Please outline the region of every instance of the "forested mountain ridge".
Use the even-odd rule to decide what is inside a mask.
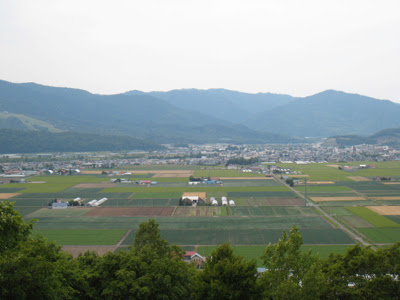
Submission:
[[[111,95],[98,95],[76,89],[49,87],[32,83],[16,84],[0,80],[0,111],[23,115],[48,123],[60,130],[99,133],[100,134],[125,135],[152,140],[161,143],[213,143],[217,142],[240,143],[279,143],[302,142],[304,137],[315,137],[319,138],[347,134],[368,135],[382,129],[400,127],[400,105],[387,100],[379,100],[369,97],[337,91],[329,90],[307,97],[301,98],[267,93],[251,94],[219,89],[203,90],[189,89],[166,92],[149,92],[131,91],[123,94]]]
[[[332,90],[328,90],[318,94],[293,101],[288,104],[274,108],[266,112],[262,112],[255,118],[245,123],[249,127],[260,131],[265,130],[272,132],[295,136],[322,137],[327,137],[335,135],[356,134],[367,135],[382,129],[400,127],[400,105],[387,100],[379,100],[369,97]]]
[[[157,150],[165,148],[153,142],[126,136],[108,136],[88,133],[62,132],[54,133],[46,131],[28,131],[9,129],[0,129],[0,143],[1,141],[0,153],[27,153],[52,152],[110,151],[133,150]]]
[[[400,145],[400,128],[391,128],[389,129],[385,129],[378,132],[372,135],[368,136],[348,135],[338,136],[334,136],[327,139],[322,145],[329,146],[349,146],[362,144],[381,145],[396,146]]]
[[[297,140],[276,134],[271,134],[258,132],[241,125],[226,121],[198,112],[185,110],[176,107],[161,99],[147,95],[128,95],[124,94],[112,95],[98,95],[75,89],[48,87],[32,83],[16,84],[0,80],[0,111],[5,111],[16,114],[22,114],[48,123],[62,130],[118,135],[127,135],[151,140],[162,143],[181,142],[204,143],[210,142],[253,143],[284,143]]]
[[[281,106],[291,102],[296,98],[288,95],[284,95],[268,93],[261,93],[253,94],[234,91],[223,89],[210,89],[206,90],[194,89],[181,89],[179,90],[173,90],[166,92],[157,92],[157,91],[145,93],[137,90],[127,92],[124,94],[147,94],[162,99],[175,106],[183,109],[196,111],[213,116],[220,119],[227,121],[241,124],[254,116],[261,111],[269,110],[275,107]]]

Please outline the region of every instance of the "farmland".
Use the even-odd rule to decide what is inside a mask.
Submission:
[[[111,183],[108,176],[92,171],[82,175],[64,176],[53,175],[29,177],[27,183],[9,184],[2,185],[0,189],[1,201],[11,200],[26,219],[36,219],[35,232],[77,251],[88,249],[114,249],[131,245],[140,223],[153,217],[160,225],[161,235],[170,242],[208,253],[217,245],[228,242],[235,246],[235,251],[248,257],[256,257],[268,243],[278,242],[283,230],[289,230],[294,223],[303,235],[304,249],[312,249],[325,258],[330,250],[342,253],[346,248],[356,242],[353,238],[336,226],[335,222],[347,227],[370,243],[380,246],[400,241],[400,227],[399,216],[389,214],[394,210],[383,207],[400,205],[400,182],[393,180],[388,185],[372,179],[379,174],[397,174],[397,169],[386,164],[377,164],[376,169],[368,169],[368,174],[361,174],[346,172],[328,164],[310,164],[306,165],[278,164],[302,173],[299,182],[292,189],[276,178],[266,178],[261,174],[244,173],[236,170],[164,167],[134,168],[126,169],[135,173],[123,177],[132,180],[132,183]],[[179,206],[179,198],[185,193],[206,192],[206,198],[214,197],[219,201],[218,206]],[[58,210],[48,209],[48,204],[55,200],[69,201],[77,197],[81,198],[84,205],[93,199],[108,198],[100,207],[72,207]],[[189,185],[189,175],[221,178],[223,184],[211,184]],[[305,207],[301,195],[305,195],[304,175],[308,178],[307,190],[308,202],[318,204],[322,210],[333,218],[336,222],[329,221],[313,207]],[[222,196],[235,201],[235,206],[221,206]],[[134,182],[142,180],[157,181],[155,185],[141,185]],[[370,181],[356,181],[348,176],[363,176]]]

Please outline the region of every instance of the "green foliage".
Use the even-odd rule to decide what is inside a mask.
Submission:
[[[242,157],[238,157],[240,158],[233,158],[228,160],[225,166],[227,166],[231,164],[242,165],[251,165],[256,163],[260,160],[257,158],[252,158],[246,159]]]
[[[163,147],[153,142],[148,141],[126,136],[117,136],[70,132],[65,132],[53,133],[46,131],[27,131],[7,129],[0,129],[0,140],[2,145],[0,153],[24,153],[47,152],[61,152],[84,151],[112,151],[137,149],[144,150],[153,150],[162,149]]]
[[[13,209],[14,205],[8,201],[0,202],[0,254],[7,250],[13,249],[19,242],[24,241],[28,238],[32,229],[33,225],[33,220],[29,221],[29,223],[25,223],[21,214],[17,211]]]
[[[267,246],[261,258],[263,261],[266,270],[261,279],[261,283],[264,289],[264,296],[268,298],[287,299],[315,299],[319,298],[322,292],[324,284],[324,280],[323,275],[320,269],[320,260],[318,256],[313,255],[311,251],[305,253],[301,251],[301,246],[303,242],[302,236],[294,224],[289,235],[284,231],[281,238],[277,244],[271,244]]]
[[[19,243],[14,249],[3,252],[0,258],[0,298],[5,299],[69,299],[76,295],[76,291],[72,286],[77,285],[80,280],[80,274],[75,270],[76,265],[71,256],[61,251],[60,247],[48,242],[42,238],[38,237]]]
[[[199,299],[259,299],[260,295],[256,283],[256,261],[254,260],[246,261],[243,257],[234,255],[233,250],[228,243],[218,246],[211,254],[206,263],[203,271],[198,274],[199,282],[198,281],[197,291]]]
[[[369,247],[363,247],[358,244],[348,249],[345,255],[333,254],[323,264],[322,270],[326,277],[328,283],[324,292],[323,298],[338,299],[336,298],[347,299],[363,299],[367,298],[374,299],[394,299],[398,297],[400,290],[400,284],[397,278],[400,273],[400,244],[398,243],[387,249],[379,249],[375,251]]]

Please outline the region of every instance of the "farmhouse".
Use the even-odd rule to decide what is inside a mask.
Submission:
[[[195,251],[186,251],[184,255],[184,261],[191,264],[196,265],[194,266],[198,269],[202,269],[204,268],[205,260],[202,256]]]
[[[190,203],[192,206],[196,206],[199,203],[205,203],[206,199],[206,193],[204,192],[187,192],[182,194],[182,200],[186,205],[186,203]]]

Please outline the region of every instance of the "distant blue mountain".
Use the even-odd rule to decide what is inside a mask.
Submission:
[[[295,136],[308,137],[327,137],[335,135],[353,134],[366,135],[373,133],[386,128],[400,127],[400,105],[387,100],[380,100],[356,94],[349,94],[344,92],[328,90],[312,96],[297,99],[287,104],[265,111],[260,112],[258,115],[244,123],[246,125],[252,129]]]
[[[0,80],[0,110],[15,114],[24,115],[50,124],[56,128],[65,131],[84,132],[114,135],[125,135],[152,140],[161,143],[187,142],[192,143],[224,142],[235,143],[282,143],[299,140],[275,134],[271,134],[250,129],[243,125],[228,121],[193,110],[186,110],[175,106],[162,99],[142,93],[110,95],[100,95],[92,94],[86,91],[74,89],[49,87],[32,83],[16,84]],[[8,121],[7,126],[11,125]]]

